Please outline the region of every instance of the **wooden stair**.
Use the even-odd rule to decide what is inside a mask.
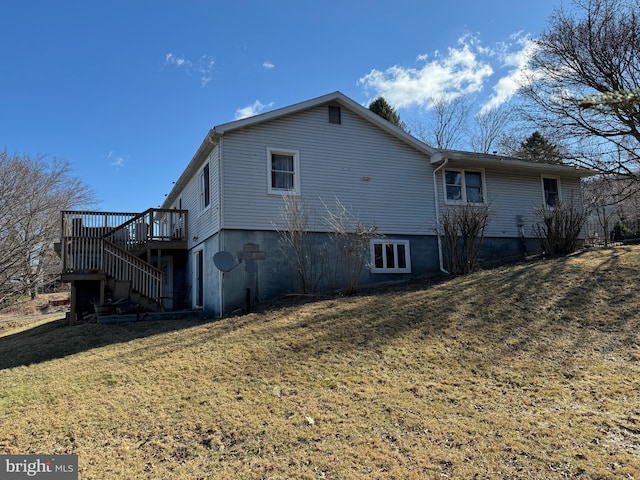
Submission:
[[[150,209],[140,214],[69,211],[62,211],[62,231],[59,249],[62,265],[61,280],[70,282],[89,281],[100,281],[100,300],[118,303],[122,310],[137,308],[155,312],[163,310],[165,273],[150,263],[152,248],[156,249],[159,258],[161,248],[187,249],[186,222],[187,212],[182,210]]]

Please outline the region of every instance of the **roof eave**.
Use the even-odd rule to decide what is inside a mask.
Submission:
[[[547,172],[552,171],[580,177],[587,177],[597,175],[595,171],[581,167],[564,164],[556,164],[541,162],[535,162],[512,157],[502,156],[497,155],[472,153],[460,151],[442,150],[432,157],[431,163],[439,163],[445,159],[453,161],[467,162],[472,163],[476,166],[510,166],[524,170],[545,171]]]
[[[213,127],[207,134],[186,168],[174,184],[170,192],[166,197],[162,205],[162,208],[170,208],[178,196],[178,192],[182,191],[190,179],[199,169],[204,160],[213,150],[216,144],[219,142],[221,135],[215,131]]]

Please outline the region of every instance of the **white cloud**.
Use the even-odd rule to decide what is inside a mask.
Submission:
[[[263,67],[264,68],[268,70],[275,68],[275,65],[271,62],[267,60],[265,60],[262,65]]]
[[[536,73],[529,68],[529,61],[536,48],[534,41],[528,36],[524,36],[517,34],[512,37],[515,43],[503,45],[503,49],[499,55],[505,68],[510,68],[509,72],[504,76],[498,79],[493,88],[493,93],[487,102],[483,104],[480,110],[480,115],[507,102],[516,94],[519,89],[530,82],[536,77]],[[516,51],[509,50],[515,45]]]
[[[110,151],[107,155],[106,157],[108,161],[108,165],[111,167],[120,168],[124,166],[124,159],[122,156],[118,155],[113,151]]]
[[[212,57],[203,55],[197,64],[197,70],[201,75],[201,84],[203,88],[206,84],[212,79],[211,73],[215,64],[215,62]]]
[[[433,60],[427,61],[429,56],[425,54],[417,56],[417,60],[426,63],[420,68],[407,68],[396,65],[384,71],[374,70],[358,80],[363,85],[366,89],[375,91],[376,95],[381,95],[396,108],[419,106],[427,109],[431,107],[435,98],[443,98],[452,100],[460,96],[477,92],[481,90],[485,79],[493,74],[493,70],[487,61],[480,58],[482,51],[473,37],[464,37],[459,40],[459,48],[448,48],[446,57],[436,52],[433,56]]]
[[[215,63],[213,57],[204,54],[199,60],[193,61],[187,58],[171,53],[167,53],[165,56],[165,66],[169,65],[179,69],[183,69],[188,75],[193,75],[195,74],[200,76],[202,87],[206,86],[212,78],[211,72],[212,73]]]
[[[165,57],[165,64],[170,64],[174,65],[178,67],[189,67],[191,66],[191,62],[183,57],[179,57],[175,55],[172,53],[168,53]]]
[[[420,107],[426,109],[432,108],[435,99],[452,100],[461,96],[481,93],[490,81],[493,85],[492,93],[489,98],[481,107],[481,111],[485,112],[510,100],[520,87],[533,73],[528,68],[528,62],[536,46],[529,36],[518,33],[512,36],[509,42],[489,47],[482,46],[477,36],[467,35],[460,38],[456,47],[448,48],[446,52],[435,51],[431,54],[419,54],[416,59],[421,65],[418,69],[395,65],[383,71],[375,69],[359,79],[358,83],[373,93],[372,97],[381,95],[396,108]],[[507,74],[498,78],[497,70],[502,71],[508,69]]]
[[[257,99],[253,104],[237,110],[235,114],[235,119],[237,120],[253,116],[258,114],[262,112],[266,108],[270,108],[273,104],[273,102],[267,104],[263,104]]]

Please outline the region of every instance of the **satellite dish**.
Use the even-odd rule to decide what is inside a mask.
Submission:
[[[220,271],[224,272],[228,272],[237,266],[234,256],[230,253],[225,251],[220,251],[214,254],[213,259],[214,264]]]

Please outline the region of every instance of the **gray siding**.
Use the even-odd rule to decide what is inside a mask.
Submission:
[[[341,125],[328,124],[327,106],[321,106],[267,123],[224,134],[223,142],[224,156],[222,167],[224,182],[222,217],[222,229],[274,230],[279,221],[282,195],[268,195],[267,160],[267,147],[300,151],[301,199],[312,214],[312,230],[326,231],[324,203],[333,209],[337,199],[363,222],[377,225],[381,233],[411,234],[428,234],[433,232],[433,184],[429,159],[423,154],[343,108]]]
[[[220,148],[217,146],[212,152],[195,175],[191,178],[181,193],[182,195],[182,204],[183,208],[189,211],[188,219],[189,245],[190,248],[195,246],[218,231],[220,226],[220,207],[219,209],[220,202],[219,156]],[[207,162],[209,162],[210,198],[210,206],[202,211],[200,203],[200,173]]]
[[[515,238],[519,236],[517,217],[521,216],[524,221],[524,236],[529,237],[535,236],[533,226],[537,222],[536,211],[543,203],[542,175],[538,172],[503,168],[488,167],[484,170],[486,191],[485,193],[490,211],[490,216],[485,236],[500,238]],[[575,206],[581,208],[583,203],[580,191],[580,179],[565,177],[560,177],[560,191],[563,201],[568,202],[573,200]],[[444,167],[438,174],[437,182],[439,206],[440,212],[447,208],[444,199],[443,169],[452,168],[466,168],[463,164],[456,162]],[[471,170],[478,170],[477,166],[466,166]],[[545,176],[556,177],[553,173]]]

